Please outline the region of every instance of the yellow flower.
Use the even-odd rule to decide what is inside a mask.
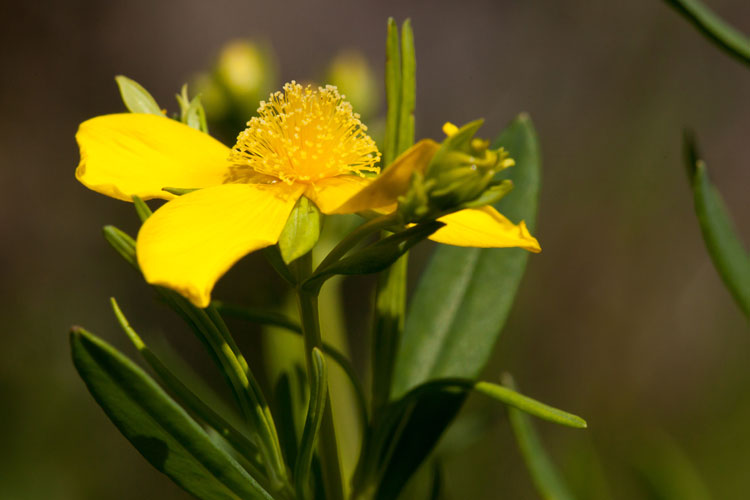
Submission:
[[[439,146],[433,141],[420,141],[376,179],[364,174],[378,172],[379,152],[357,115],[333,86],[315,89],[290,82],[260,105],[257,117],[251,119],[232,150],[205,134],[166,117],[143,114],[114,114],[93,118],[81,124],[76,136],[82,157],[75,174],[79,181],[94,191],[129,202],[135,194],[143,199],[160,198],[169,200],[144,223],[137,237],[137,259],[147,282],[176,290],[198,307],[207,307],[214,284],[237,261],[248,253],[276,243],[297,200],[304,195],[314,202],[323,213],[351,213],[369,210],[388,210],[408,188],[412,172],[424,169]],[[519,247],[538,252],[540,247],[522,222],[516,226],[489,206],[478,209],[465,209],[438,219],[447,224],[430,237],[437,242],[463,246],[492,247]],[[182,196],[171,195],[162,188],[199,188]]]

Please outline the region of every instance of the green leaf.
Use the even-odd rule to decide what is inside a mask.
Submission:
[[[264,470],[264,466],[260,461],[259,451],[253,442],[246,436],[231,425],[205,403],[173,374],[151,350],[131,326],[113,297],[110,301],[116,317],[121,327],[143,358],[166,387],[201,420],[213,428],[250,462],[254,469],[254,477],[261,479],[262,475],[258,471]]]
[[[537,434],[526,414],[510,405],[507,409],[510,422],[520,450],[537,490],[544,500],[573,500],[574,498],[563,481],[554,465],[547,455]],[[514,389],[512,378],[505,376],[503,380],[504,385]]]
[[[158,470],[164,473],[185,490],[199,498],[206,500],[273,499],[271,495],[230,456],[215,445],[204,430],[141,369],[107,343],[81,328],[76,327],[71,330],[70,338],[74,364],[92,395],[111,420],[138,451]]]
[[[106,240],[118,254],[122,256],[129,264],[138,269],[135,251],[135,240],[126,233],[112,225],[108,225],[103,227],[103,234]]]
[[[162,190],[174,195],[181,196],[198,190],[201,188],[185,188],[167,187],[163,187]]]
[[[486,363],[509,312],[524,271],[528,253],[519,249],[482,249],[441,246],[435,252],[418,284],[412,300],[395,366],[391,394],[394,399],[403,396],[411,389],[431,379],[450,377],[476,378]],[[457,414],[466,397],[465,393],[443,391],[421,401],[415,408],[408,425],[417,436],[405,432],[391,463],[385,472],[379,492],[380,498],[395,498],[408,479],[432,450],[445,429]],[[495,206],[513,221],[525,220],[530,229],[534,227],[540,181],[540,160],[539,147],[533,125],[527,115],[520,115],[502,133],[493,147],[504,146],[516,161],[516,166],[506,170],[516,187]]]
[[[727,210],[719,193],[709,180],[706,165],[698,156],[695,142],[690,134],[686,134],[685,141],[688,172],[693,190],[695,209],[706,246],[713,262],[723,281],[744,314],[750,319],[750,259],[738,236]]]
[[[508,315],[525,269],[528,253],[519,249],[486,249],[440,246],[433,255],[415,291],[407,317],[403,338],[396,362],[392,394],[397,397],[426,380],[442,377],[477,377],[486,363]],[[531,120],[525,115],[519,115],[500,136],[495,145],[505,147],[516,161],[516,166],[508,169],[515,188],[498,203],[496,207],[513,222],[524,220],[532,231],[536,216],[540,177],[540,159],[538,142]]]
[[[150,207],[145,203],[145,201],[136,195],[132,197],[136,213],[142,223],[146,221],[152,214]]]
[[[117,83],[124,103],[128,110],[133,113],[144,113],[164,116],[161,109],[148,91],[135,81],[124,76],[120,75],[115,77]]]
[[[201,131],[207,134],[208,130],[206,120],[205,112],[199,94],[191,100],[188,95],[188,87],[185,83],[181,89],[181,94],[175,94],[181,110],[180,116],[181,122],[186,124],[190,127]]]
[[[311,251],[319,239],[321,227],[321,215],[315,204],[306,197],[301,195],[292,211],[280,236],[278,244],[283,261],[288,264]]]
[[[401,71],[401,55],[398,28],[393,18],[389,18],[387,25],[385,80],[387,109],[385,139],[382,160],[382,164],[385,169],[396,159],[399,136],[399,125],[402,82]]]
[[[750,38],[735,29],[708,8],[699,0],[664,0],[673,7],[698,29],[705,36],[730,55],[750,65]]]
[[[328,380],[326,363],[323,354],[319,349],[314,347],[312,351],[312,377],[310,383],[310,395],[306,419],[295,466],[295,486],[299,499],[309,498],[310,484],[310,472],[314,451],[323,417],[327,395]]]
[[[413,33],[410,20],[406,19],[402,25],[401,40],[401,96],[399,106],[398,139],[398,145],[395,152],[397,156],[405,151],[414,144],[415,132],[415,123],[414,112],[416,104],[416,59]]]

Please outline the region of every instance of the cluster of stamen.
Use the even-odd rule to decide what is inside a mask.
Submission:
[[[352,173],[363,176],[365,172],[377,172],[380,155],[374,142],[366,133],[367,128],[334,86],[319,87],[315,90],[309,85],[305,87],[293,81],[284,85],[283,90],[273,93],[268,100],[261,102],[257,117],[253,117],[247,124],[247,128],[240,133],[230,155],[231,167],[227,182],[273,182],[277,179],[290,184],[297,182],[312,183],[325,178]]]

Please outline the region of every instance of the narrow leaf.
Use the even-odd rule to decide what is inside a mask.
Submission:
[[[507,409],[510,422],[520,450],[537,490],[544,500],[575,500],[570,492],[544,449],[540,440],[527,415],[510,405]],[[512,379],[507,375],[502,382],[510,388],[514,388]]]
[[[413,33],[410,20],[406,19],[402,25],[401,40],[401,95],[399,107],[398,138],[398,143],[395,154],[397,156],[405,151],[414,144],[415,130],[415,121],[414,114],[416,103],[416,59]]]
[[[142,223],[146,221],[152,214],[150,207],[145,203],[145,201],[136,195],[133,196],[133,201],[136,213]]]
[[[295,465],[295,485],[299,499],[310,498],[307,493],[310,489],[310,471],[313,455],[324,413],[328,382],[325,358],[319,349],[313,347],[312,354],[313,367],[310,383],[310,395],[306,419],[299,451]]]
[[[685,138],[688,172],[693,190],[695,209],[706,246],[713,262],[723,281],[744,314],[750,319],[750,258],[738,236],[729,214],[718,191],[709,180],[706,164],[698,157],[695,141],[687,133]]]
[[[259,451],[253,442],[246,436],[235,428],[206,404],[173,374],[151,350],[131,326],[113,297],[110,301],[116,317],[121,327],[147,363],[154,371],[165,386],[202,421],[212,427],[252,464],[256,471],[264,470],[264,466],[259,459]],[[261,478],[257,472],[254,477]]]
[[[699,0],[664,0],[673,7],[698,29],[705,36],[730,55],[750,65],[750,39],[727,23],[712,11]]]
[[[74,364],[92,395],[111,420],[138,451],[158,470],[164,473],[185,490],[199,498],[206,500],[272,499],[271,495],[230,456],[215,445],[205,431],[142,370],[111,346],[85,330],[76,327],[71,332],[70,338]]]
[[[401,88],[401,55],[398,28],[393,18],[389,18],[387,26],[386,53],[385,78],[387,106],[385,140],[383,151],[382,164],[384,168],[389,166],[395,160],[398,143],[398,132],[400,112]]]
[[[111,225],[108,225],[103,227],[103,234],[106,240],[118,254],[122,256],[127,262],[137,269],[138,267],[135,251],[135,241],[126,233]]]
[[[124,76],[120,75],[115,78],[119,88],[123,102],[129,111],[133,113],[142,113],[153,114],[163,116],[162,110],[158,105],[155,100],[147,90],[135,81]]]

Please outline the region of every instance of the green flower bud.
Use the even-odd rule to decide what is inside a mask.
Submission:
[[[445,123],[444,130],[447,137],[426,168],[424,174],[418,173],[413,176],[410,190],[399,199],[399,209],[407,220],[416,221],[430,217],[435,217],[465,208],[478,207],[496,202],[512,188],[512,182],[495,179],[498,172],[515,164],[503,147],[495,150],[489,148],[489,141],[473,137],[483,122],[478,120],[459,128],[450,123]]]
[[[236,40],[224,46],[217,61],[215,72],[217,83],[224,88],[230,102],[241,107],[246,111],[248,116],[254,113],[257,103],[268,95],[275,86],[277,72],[274,58],[269,47],[246,40]]]
[[[337,55],[330,64],[326,77],[326,82],[337,87],[341,94],[346,95],[346,100],[350,102],[355,110],[365,119],[372,115],[378,108],[379,100],[378,85],[371,66],[363,54],[356,51],[348,50]]]

